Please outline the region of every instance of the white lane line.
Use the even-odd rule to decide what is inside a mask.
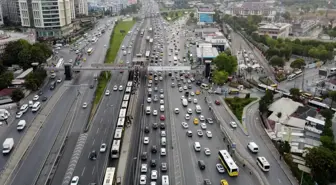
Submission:
[[[101,118],[100,123],[102,123],[103,119],[104,118]]]
[[[282,184],[282,181],[278,178],[279,183]]]
[[[92,171],[92,175],[94,175],[95,171],[95,165]]]
[[[104,136],[106,134],[107,130],[108,129],[104,129]]]
[[[95,140],[94,138],[92,145],[94,145],[95,141]]]
[[[86,168],[85,166],[82,171],[81,176],[83,176]]]
[[[99,126],[96,133],[97,134],[98,134],[100,129]]]
[[[104,111],[104,115],[106,112],[106,108]]]

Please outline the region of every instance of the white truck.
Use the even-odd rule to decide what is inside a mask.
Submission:
[[[10,153],[10,152],[12,149],[14,145],[14,139],[12,138],[6,138],[6,139],[3,144],[3,154],[7,154]]]

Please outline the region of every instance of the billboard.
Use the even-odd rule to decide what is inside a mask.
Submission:
[[[199,13],[199,22],[209,23],[213,23],[214,22],[213,19],[213,14],[205,13]]]

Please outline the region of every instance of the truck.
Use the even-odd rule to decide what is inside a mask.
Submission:
[[[14,139],[12,138],[6,138],[6,139],[3,144],[3,154],[7,154],[10,153],[10,152],[12,149],[14,145]]]
[[[185,107],[188,106],[188,103],[187,99],[184,98],[182,101],[182,105]]]

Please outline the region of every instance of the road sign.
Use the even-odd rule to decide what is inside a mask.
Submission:
[[[187,71],[191,70],[191,66],[148,66],[148,71]]]

